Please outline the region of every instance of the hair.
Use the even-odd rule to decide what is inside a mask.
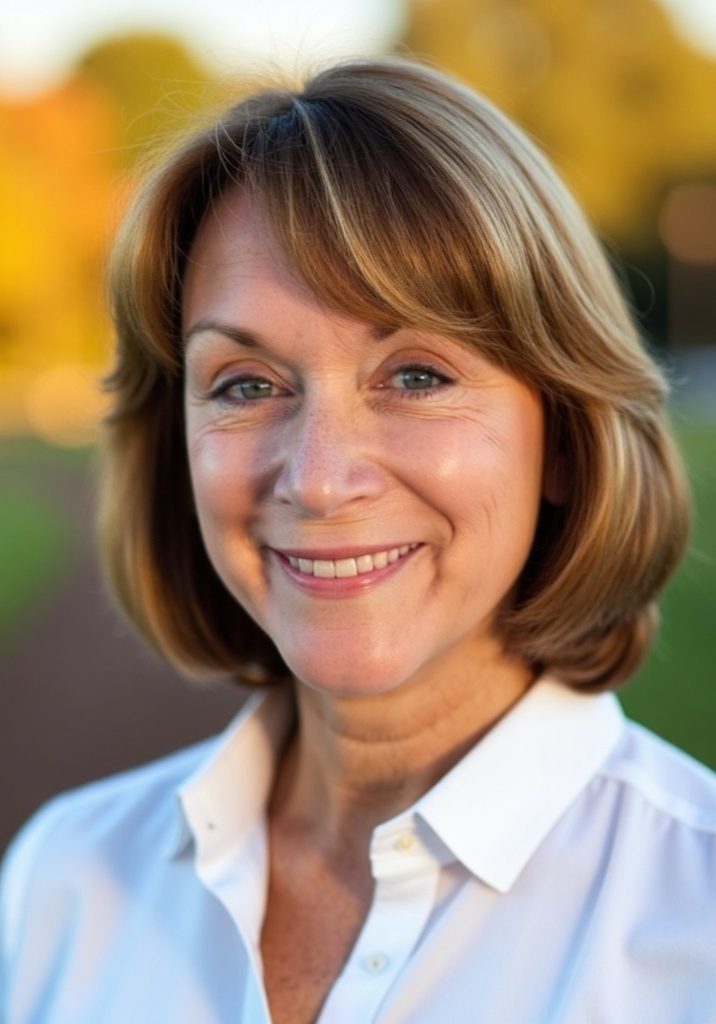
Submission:
[[[498,622],[506,650],[571,685],[593,688],[613,687],[633,674],[650,645],[657,619],[654,600],[682,556],[688,531],[688,500],[683,468],[665,419],[666,381],[646,351],[608,263],[581,211],[546,159],[519,129],[483,98],[434,69],[401,60],[384,57],[339,63],[312,76],[301,90],[270,89],[244,99],[179,144],[146,180],[118,237],[109,274],[118,358],[106,385],[114,400],[106,423],[99,527],[108,574],[121,603],[137,626],[170,661],[189,674],[225,673],[249,684],[291,678],[275,646],[223,586],[205,551],[194,510],[184,436],[181,307],[183,269],[199,224],[226,190],[237,185],[259,200],[291,265],[323,303],[363,322],[434,330],[466,342],[542,394],[547,426],[547,459],[561,459],[569,486],[561,504],[543,502],[531,555]]]

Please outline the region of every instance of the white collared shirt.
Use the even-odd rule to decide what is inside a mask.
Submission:
[[[370,853],[375,885],[373,902],[354,948],[323,1005],[319,1024],[463,1024],[714,1024],[716,1020],[716,776],[624,717],[612,695],[585,696],[543,679],[414,807],[374,830]],[[39,812],[15,841],[4,866],[1,910],[0,1020],[8,1024],[267,1024],[270,1019],[261,978],[260,936],[268,879],[266,808],[277,757],[293,711],[285,694],[274,691],[254,696],[222,737],[58,798]]]

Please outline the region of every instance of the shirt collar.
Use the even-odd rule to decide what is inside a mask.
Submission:
[[[498,891],[507,891],[550,830],[599,769],[624,730],[624,716],[613,694],[588,695],[546,678],[537,681],[503,719],[498,722],[457,765],[407,811],[376,829],[376,839],[395,830],[396,824],[418,819],[473,874]],[[179,813],[170,853],[174,857],[185,851],[192,839],[212,856],[237,847],[266,810],[278,757],[293,723],[295,711],[288,689],[275,687],[253,694],[211,750],[210,755],[178,790]],[[243,777],[247,785],[236,785]]]
[[[287,689],[282,687],[268,687],[251,695],[224,732],[218,736],[209,754],[176,792],[177,806],[176,827],[168,851],[170,857],[176,857],[186,851],[192,840],[211,856],[220,855],[225,848],[238,846],[265,811],[269,800],[276,766],[282,748],[291,729],[295,714],[293,702]]]
[[[411,808],[471,872],[499,892],[507,891],[550,830],[599,769],[623,732],[624,716],[614,694],[587,695],[547,678],[537,681],[509,713],[492,728],[460,762]]]

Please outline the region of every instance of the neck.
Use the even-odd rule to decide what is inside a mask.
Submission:
[[[445,665],[387,693],[365,697],[338,697],[297,684],[298,730],[282,762],[270,812],[320,845],[329,857],[332,850],[345,849],[348,836],[365,849],[375,826],[409,807],[441,778],[525,692],[532,678],[528,669],[521,663],[506,657],[495,645],[494,656],[483,660],[480,665]]]

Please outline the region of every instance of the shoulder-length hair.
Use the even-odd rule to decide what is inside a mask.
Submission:
[[[227,188],[237,184],[258,197],[289,260],[316,295],[330,307],[375,325],[425,327],[472,343],[480,352],[542,393],[547,421],[547,458],[563,464],[567,492],[558,507],[544,501],[531,554],[499,625],[507,651],[575,686],[612,687],[632,674],[648,648],[656,621],[654,599],[681,557],[689,524],[684,472],[664,418],[665,379],[644,349],[609,265],[579,209],[551,166],[522,132],[486,100],[433,69],[389,58],[343,62],[313,76],[301,91],[269,90],[243,100],[178,146],[150,177],[136,199],[117,242],[111,270],[111,294],[117,334],[117,364],[107,383],[114,402],[106,423],[100,523],[106,565],[120,601],[135,623],[167,658],[189,674],[224,673],[252,683],[290,676],[275,647],[225,589],[206,555],[194,510],[184,439],[180,308],[185,260],[199,224]]]

